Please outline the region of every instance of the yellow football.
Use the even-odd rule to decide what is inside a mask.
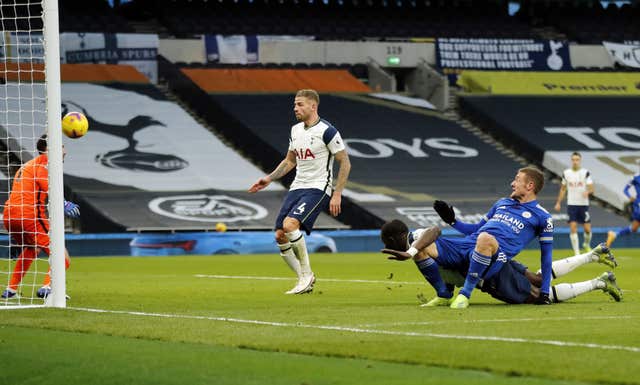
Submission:
[[[62,122],[62,130],[65,135],[70,138],[74,139],[79,138],[83,136],[87,133],[88,129],[88,121],[85,115],[79,112],[69,112],[63,117]]]

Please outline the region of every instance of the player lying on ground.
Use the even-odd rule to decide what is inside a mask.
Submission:
[[[440,237],[440,229],[436,227],[421,229],[410,232],[402,221],[394,220],[383,224],[381,232],[381,237],[385,247],[382,252],[391,255],[390,259],[402,261],[413,258],[416,265],[425,278],[436,290],[436,297],[421,306],[448,306],[452,302],[454,286],[463,287],[468,266],[468,261],[460,260],[458,265],[450,264],[434,254],[437,248],[447,243],[449,239]],[[541,288],[543,280],[540,272],[534,274],[525,266],[514,260],[510,260],[495,274],[487,279],[479,281],[477,287],[500,301],[513,304],[548,304],[552,302],[562,302],[597,289],[602,290],[618,302],[622,299],[622,293],[616,283],[615,275],[611,272],[606,272],[591,280],[574,283],[563,283],[551,286],[548,291],[550,295],[545,295]],[[557,278],[567,274],[582,265],[593,262],[601,263],[611,268],[615,268],[617,264],[613,256],[603,243],[589,252],[552,262],[553,277]],[[446,269],[438,265],[445,261]]]
[[[539,239],[541,254],[541,271],[542,275],[541,296],[549,296],[549,290],[552,277],[551,273],[553,238],[553,222],[550,214],[537,202],[536,197],[544,185],[544,176],[540,170],[532,167],[526,167],[518,170],[511,184],[511,197],[498,200],[488,212],[479,224],[467,224],[456,220],[453,214],[446,221],[467,237],[451,239],[442,238],[428,247],[428,256],[438,259],[438,265],[447,268],[459,269],[463,264],[468,265],[465,283],[450,306],[454,308],[468,308],[472,292],[480,281],[488,279],[499,271],[503,265],[513,258],[528,244],[535,238]],[[437,265],[432,261],[433,267],[425,266],[425,271],[440,297],[449,298],[451,294],[439,275]],[[414,247],[406,251],[413,257],[419,252]]]

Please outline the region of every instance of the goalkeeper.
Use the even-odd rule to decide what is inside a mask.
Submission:
[[[15,297],[20,283],[33,262],[41,250],[49,256],[49,222],[47,209],[48,195],[48,171],[47,140],[45,133],[37,142],[36,147],[39,155],[22,166],[15,175],[9,198],[5,203],[4,218],[4,224],[11,238],[12,246],[18,246],[21,251],[17,259],[8,287],[3,292],[1,297],[5,299]],[[64,215],[73,218],[78,218],[80,214],[79,206],[71,202],[64,201]],[[50,269],[46,275],[42,287],[37,290],[37,297],[46,298],[51,293],[50,282]],[[67,250],[65,250],[65,268],[69,267],[70,260]],[[66,153],[63,145],[63,158]]]

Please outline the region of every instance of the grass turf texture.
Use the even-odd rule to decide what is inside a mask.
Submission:
[[[62,383],[201,384],[208,383],[259,384],[345,384],[476,383],[481,384],[640,383],[640,257],[639,250],[614,250],[621,266],[615,271],[620,285],[626,292],[622,303],[615,303],[599,290],[563,304],[544,306],[502,304],[477,291],[469,309],[459,311],[446,308],[427,309],[418,307],[418,297],[434,295],[411,262],[388,261],[380,254],[358,254],[312,255],[312,261],[318,280],[314,294],[288,297],[282,293],[294,285],[294,280],[271,280],[195,277],[201,275],[292,277],[278,255],[147,258],[75,258],[68,275],[69,309],[0,310],[0,358],[5,364],[0,372],[0,384]],[[567,275],[562,281],[575,282],[593,278],[606,269],[603,265],[588,264]],[[519,260],[533,267],[539,265],[536,251],[523,253]],[[125,312],[95,313],[83,308]],[[327,279],[383,281],[377,282],[331,281]],[[554,254],[560,259],[570,253],[560,250]]]

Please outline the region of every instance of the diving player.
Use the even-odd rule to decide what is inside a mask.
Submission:
[[[541,251],[541,297],[548,300],[551,277],[553,230],[553,222],[551,216],[536,200],[537,193],[544,187],[544,177],[541,171],[532,167],[520,168],[511,184],[512,192],[510,197],[498,200],[479,224],[469,224],[457,221],[452,208],[442,201],[437,201],[434,207],[443,220],[467,236],[460,239],[451,239],[443,238],[426,248],[427,255],[438,260],[438,265],[445,267],[459,266],[467,260],[469,265],[464,284],[456,298],[449,304],[453,308],[465,308],[469,306],[469,301],[472,292],[480,280],[486,280],[498,272],[507,261],[513,259],[535,236],[539,239]],[[447,291],[434,272],[434,267],[424,266],[434,283],[439,297]],[[406,251],[413,257],[419,252],[414,247]]]
[[[405,224],[397,219],[383,224],[381,231],[381,237],[386,248],[381,251],[392,256],[388,258],[402,261],[413,257],[405,250],[413,248],[418,251],[413,258],[418,268],[437,291],[437,296],[420,306],[428,307],[450,305],[454,286],[460,287],[464,284],[468,261],[461,259],[458,266],[447,264],[447,260],[439,257],[433,258],[429,256],[429,247],[439,247],[438,243],[446,243],[445,238],[439,238],[440,229],[436,227],[420,229],[410,232]],[[547,299],[541,295],[542,276],[539,272],[535,274],[528,270],[526,266],[514,260],[510,260],[495,274],[489,278],[479,282],[478,287],[484,292],[501,301],[512,304],[545,304],[551,302],[563,302],[585,293],[599,289],[610,296],[616,301],[621,301],[622,293],[617,284],[615,276],[612,272],[606,272],[591,280],[573,283],[563,283],[552,286]],[[560,277],[587,263],[598,262],[614,269],[618,264],[605,245],[601,244],[589,252],[553,262],[552,269],[554,278]],[[436,270],[430,273],[428,267]],[[438,265],[447,265],[446,269]],[[435,279],[434,274],[442,278]]]

